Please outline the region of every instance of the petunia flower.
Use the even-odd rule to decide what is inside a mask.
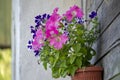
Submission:
[[[61,49],[68,39],[68,37],[66,35],[62,34],[62,35],[54,37],[50,39],[50,46],[55,46],[53,47],[57,49],[57,50]]]
[[[75,17],[82,18],[84,14],[83,15],[83,11],[77,6],[75,4],[72,8],[71,6],[70,9],[66,12],[67,13],[62,15],[65,16],[69,22],[72,21],[73,18]]]
[[[56,27],[57,26],[51,26],[51,28],[50,29],[46,29],[45,35],[46,33],[46,38],[48,38],[53,37],[53,36],[58,34],[59,33]]]
[[[41,29],[37,30],[35,38],[33,40],[32,45],[32,49],[35,50],[39,50],[44,44],[44,38],[43,33]]]
[[[46,28],[49,29],[52,27],[50,26],[56,26],[57,29],[59,24],[57,23],[60,21],[61,17],[57,12],[58,12],[58,8],[55,8],[52,14],[48,20],[46,22]]]
[[[89,15],[89,16],[91,19],[97,16],[97,12],[96,11],[92,11]]]

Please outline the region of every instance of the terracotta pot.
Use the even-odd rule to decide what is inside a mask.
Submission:
[[[102,74],[103,68],[102,67],[94,66],[90,66],[92,67],[81,68],[83,69],[78,69],[73,77],[72,78],[71,76],[72,80],[102,80]]]

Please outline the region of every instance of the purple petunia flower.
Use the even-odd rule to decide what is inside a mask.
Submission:
[[[35,55],[35,56],[39,56],[39,51],[37,50],[34,51]]]
[[[51,18],[50,17],[49,13],[47,16],[47,19]]]
[[[27,47],[28,49],[32,49],[32,45],[28,45]]]
[[[89,16],[91,19],[97,16],[97,12],[96,11],[92,11],[89,15]]]
[[[45,19],[47,15],[46,13],[42,15],[42,19]]]
[[[32,28],[31,31],[31,33],[35,33],[37,31]]]
[[[41,15],[39,15],[34,18],[36,19],[41,19]]]

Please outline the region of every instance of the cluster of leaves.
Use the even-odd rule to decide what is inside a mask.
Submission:
[[[93,50],[92,46],[94,42],[97,38],[98,34],[98,30],[96,29],[98,25],[98,22],[96,16],[95,18],[90,20],[90,21],[92,24],[92,28],[89,30],[87,30],[83,24],[76,23],[75,19],[73,19],[72,23],[69,24],[67,30],[69,33],[69,41],[67,41],[67,43],[61,48],[63,49],[57,50],[54,48],[47,45],[49,45],[49,41],[48,43],[46,42],[44,46],[44,48],[41,52],[40,59],[43,63],[45,69],[47,69],[47,65],[49,64],[49,68],[50,67],[52,71],[52,75],[54,78],[65,77],[66,75],[70,75],[72,76],[74,75],[76,70],[80,68],[85,67],[91,65],[90,62],[89,62],[96,53],[94,49]],[[61,22],[61,26],[63,25]]]

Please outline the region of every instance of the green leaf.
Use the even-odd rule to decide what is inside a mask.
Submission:
[[[52,77],[57,78],[61,77],[60,76],[59,72],[57,71],[59,71],[58,68],[54,67],[52,69]]]
[[[64,78],[67,74],[68,76],[67,72],[68,74],[68,70],[64,70],[63,68],[62,73],[62,75],[60,75]]]
[[[71,69],[70,72],[70,73],[73,77],[75,73],[77,69],[77,67],[76,66],[71,67],[73,68],[69,68]]]
[[[88,53],[86,57],[87,60],[91,60],[92,58],[92,54]]]
[[[54,61],[52,66],[54,67],[56,64],[59,58],[59,52],[56,52],[55,54],[55,58],[53,59]]]
[[[77,65],[80,69],[82,65],[82,58],[78,57],[75,62],[76,66]]]
[[[81,47],[80,52],[84,54],[85,55],[87,55],[87,51],[86,47]]]
[[[67,67],[66,61],[64,60],[60,65],[60,67],[65,68]]]
[[[78,30],[77,33],[80,37],[81,36],[83,35],[83,30]],[[79,38],[79,37],[78,36],[78,38]]]
[[[55,62],[54,61],[54,57],[50,56],[49,57],[50,64],[51,63]]]
[[[76,24],[76,28],[79,30],[84,30],[84,26],[80,24]]]
[[[75,55],[71,55],[70,58],[70,64],[71,64],[75,61],[76,57]]]
[[[56,59],[60,58],[59,57],[59,52],[56,52],[55,55]]]
[[[58,59],[55,59],[54,63],[53,63],[52,67],[55,67],[56,63],[57,63]]]
[[[76,56],[82,56],[82,54],[83,53],[80,52],[76,53]]]
[[[69,24],[68,27],[69,25],[68,29],[72,29],[71,28],[69,28],[74,26],[74,24]]]
[[[47,62],[43,62],[43,67],[44,65],[45,70],[47,70]]]
[[[59,68],[59,74],[61,74],[62,70],[62,68]]]
[[[79,43],[78,43],[74,45],[73,44],[73,48],[76,54],[77,53],[79,52],[81,47]]]

